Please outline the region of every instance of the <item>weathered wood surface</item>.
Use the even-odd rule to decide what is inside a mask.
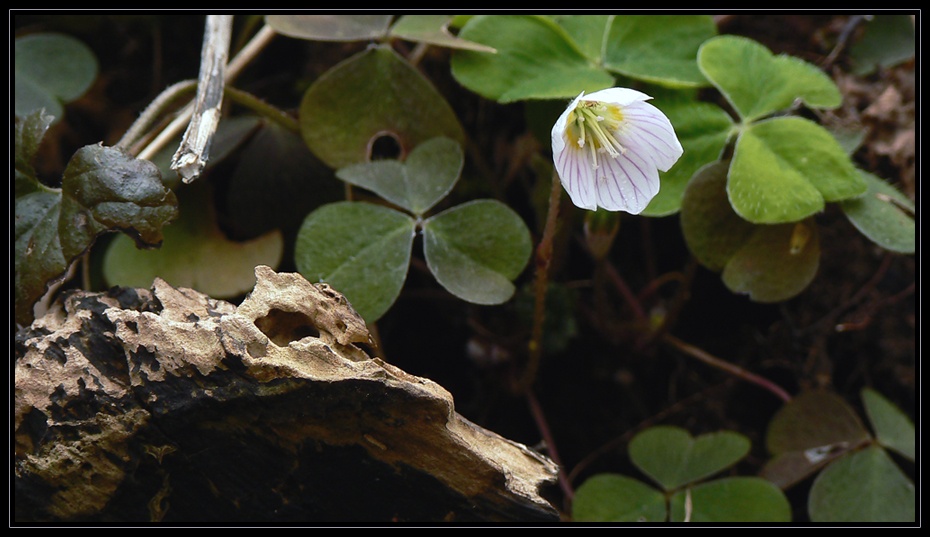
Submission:
[[[368,329],[340,294],[324,285],[312,285],[297,274],[279,274],[266,267],[256,268],[257,286],[239,307],[157,280],[151,290],[115,288],[105,293],[73,292],[45,316],[15,335],[14,516],[16,521],[212,522],[553,521],[558,513],[540,494],[541,487],[554,483],[557,468],[549,459],[467,421],[454,411],[451,395],[439,385],[370,357]]]

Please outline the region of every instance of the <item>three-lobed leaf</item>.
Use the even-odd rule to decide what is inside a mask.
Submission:
[[[453,19],[452,15],[404,15],[399,18],[390,29],[390,35],[393,37],[433,45],[456,49],[471,50],[492,53],[496,52],[495,48],[466,40],[451,33],[449,27]]]
[[[467,22],[458,35],[462,38],[496,48],[496,54],[461,50],[455,52],[451,62],[452,74],[460,84],[484,97],[504,103],[530,99],[551,99],[576,97],[581,91],[591,92],[614,85],[614,77],[595,65],[583,55],[564,29],[547,17],[516,15],[486,15],[474,17]]]
[[[96,58],[91,50],[82,42],[72,37],[57,33],[38,33],[17,38],[14,43],[14,108],[16,116],[23,117],[36,110],[43,109],[55,118],[60,118],[63,113],[62,103],[67,103],[75,100],[87,91],[97,76],[98,67]]]
[[[103,274],[108,284],[135,287],[149,287],[157,276],[175,286],[193,288],[216,298],[231,298],[244,294],[253,288],[255,283],[254,267],[258,265],[278,266],[283,255],[284,241],[280,231],[274,230],[253,239],[241,242],[230,240],[219,227],[213,205],[212,190],[207,182],[199,182],[180,193],[180,218],[164,229],[164,242],[159,249],[139,249],[125,236],[116,237],[108,246],[103,259]]]
[[[724,96],[745,123],[790,107],[797,98],[813,108],[835,108],[841,104],[841,96],[837,87],[829,77],[816,67],[798,58],[786,55],[775,56],[764,46],[753,40],[741,36],[725,35],[709,39],[701,45],[697,55],[697,64],[703,74]]]
[[[733,292],[748,295],[754,302],[773,303],[788,300],[803,291],[814,279],[817,273],[821,253],[818,228],[813,218],[791,224],[754,226],[754,233],[734,254],[728,261],[721,274],[722,281]]]
[[[871,389],[863,389],[861,395],[867,415],[875,433],[876,438],[881,445],[897,452],[912,461],[916,461],[916,441],[914,425],[908,416],[879,393]]]
[[[728,176],[727,190],[731,204],[738,215],[751,222],[764,224],[796,222],[823,210],[825,201],[838,201],[858,196],[866,192],[866,184],[839,143],[824,129],[811,121],[797,117],[784,117],[759,122],[743,129],[737,141]]]
[[[392,19],[392,15],[353,15],[339,14],[305,15],[290,14],[286,15],[265,15],[265,22],[273,29],[280,34],[295,38],[320,41],[333,41],[340,42],[351,41],[374,40],[382,38],[386,35]]]
[[[722,280],[732,292],[748,294],[752,300],[759,302],[778,302],[795,296],[808,286],[816,275],[819,264],[820,252],[818,229],[814,221],[809,219],[791,224],[759,225],[748,222],[734,212],[725,192],[726,175],[729,165],[728,161],[718,161],[705,166],[696,173],[686,188],[682,201],[680,221],[684,238],[689,249],[700,263],[712,270],[722,272]]]
[[[870,439],[869,435],[855,411],[837,394],[824,390],[815,390],[798,395],[778,411],[769,423],[766,438],[767,449],[774,456],[765,465],[759,474],[784,489],[801,480],[833,460]]]
[[[900,253],[910,254],[916,252],[916,224],[914,216],[916,210],[913,201],[888,183],[869,173],[859,171],[867,186],[867,192],[861,197],[842,201],[839,206],[852,224],[865,236],[883,248]]]
[[[715,161],[721,156],[733,129],[733,122],[725,111],[714,105],[688,100],[663,100],[654,102],[669,118],[684,150],[683,154],[671,169],[666,172],[660,172],[661,188],[642,214],[649,216],[665,216],[675,213],[680,210],[685,189],[692,177],[702,166]]]
[[[341,292],[367,322],[372,323],[381,317],[397,299],[406,278],[417,221],[409,216],[393,209],[362,202],[337,202],[322,206],[308,215],[298,233],[295,246],[295,260],[298,270],[309,282],[327,282]]]
[[[616,15],[609,26],[603,60],[604,66],[609,70],[635,79],[671,87],[698,87],[707,85],[707,80],[698,68],[696,60],[697,53],[703,42],[717,35],[716,25],[711,17],[706,15]]]
[[[515,290],[512,280],[520,274],[526,265],[532,249],[530,234],[521,218],[509,207],[495,200],[477,200],[457,206],[431,217],[423,222],[424,254],[428,266],[438,282],[452,294],[470,302],[481,304],[499,304],[509,299]]]
[[[808,498],[808,510],[811,520],[818,523],[915,522],[917,499],[914,485],[902,472],[883,449],[877,446],[871,446],[860,451],[849,454],[832,463],[819,474],[811,487]]]
[[[439,137],[427,141],[414,148],[404,162],[393,160],[379,160],[351,165],[337,171],[336,176],[349,183],[372,191],[387,200],[417,215],[423,215],[450,192],[458,179],[464,163],[464,155],[460,145],[452,139]]]
[[[629,447],[630,458],[635,465],[667,491],[671,491],[719,472],[735,464],[749,453],[750,441],[741,434],[729,431],[710,433],[694,437],[685,429],[669,426],[655,426],[637,434],[631,441]]]
[[[668,516],[665,497],[661,492],[635,479],[626,476],[614,474],[599,474],[588,479],[577,489],[572,504],[572,519],[577,522],[664,522]]]
[[[464,143],[464,133],[453,110],[430,82],[417,70],[388,47],[373,47],[347,59],[324,73],[304,94],[299,111],[299,121],[302,137],[312,152],[329,166],[336,169],[368,160],[371,154],[371,147],[379,137],[388,136],[396,140],[403,156],[422,143],[434,137],[447,137],[459,143]]]
[[[707,82],[696,66],[695,57],[700,43],[717,34],[712,18],[705,16],[651,15],[621,15],[617,16],[585,15],[552,17],[515,15],[511,16],[476,16],[461,29],[460,37],[493,47],[497,54],[459,51],[453,56],[452,73],[461,84],[484,97],[504,103],[532,99],[574,98],[583,90],[588,93],[614,85],[614,73],[653,83],[676,88],[704,86]]]
[[[791,506],[780,489],[765,479],[754,477],[732,477],[704,483],[676,492],[670,500],[670,522],[685,522],[704,523],[724,522],[729,523],[752,522],[791,522]]]

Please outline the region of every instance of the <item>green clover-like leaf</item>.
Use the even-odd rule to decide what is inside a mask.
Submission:
[[[684,191],[695,172],[703,166],[717,160],[721,155],[733,128],[732,120],[725,111],[714,105],[692,101],[666,101],[661,102],[653,101],[669,118],[684,150],[683,154],[668,172],[660,172],[661,186],[659,192],[646,208],[642,214],[648,216],[664,216],[678,212],[681,207]]]
[[[457,49],[471,50],[492,53],[496,52],[494,48],[478,43],[471,42],[453,34],[448,29],[453,19],[452,15],[404,15],[399,18],[390,29],[390,36],[398,38],[438,46]]]
[[[791,522],[791,508],[787,499],[780,489],[765,479],[753,477],[733,477],[703,483],[675,493],[670,500],[670,521],[675,522],[684,522],[686,514],[689,514],[688,522],[700,523],[779,522]]]
[[[108,246],[103,262],[103,273],[108,284],[133,287],[150,287],[157,276],[176,287],[192,288],[215,298],[232,298],[250,291],[255,283],[254,267],[258,265],[277,267],[283,254],[284,242],[280,231],[275,230],[250,240],[241,242],[230,240],[219,227],[213,205],[212,190],[208,182],[197,182],[183,192],[180,198],[180,218],[164,230],[164,243],[158,250],[139,249],[125,236],[116,237]]]
[[[716,25],[711,17],[706,15],[618,15],[613,18],[606,41],[606,49],[604,53],[604,66],[609,70],[633,78],[670,87],[698,87],[707,85],[707,81],[698,68],[696,58],[700,45],[717,34]]]
[[[290,14],[286,15],[266,15],[265,22],[278,33],[296,38],[318,41],[334,41],[338,42],[374,40],[380,39],[386,35],[392,19],[392,15],[354,15],[340,14],[306,15]]]
[[[635,479],[626,476],[614,474],[598,474],[585,481],[577,490],[572,503],[572,519],[577,522],[665,522],[667,517],[666,498],[661,492]]]
[[[667,491],[674,490],[684,485],[703,479],[735,464],[749,453],[750,441],[742,435],[729,431],[704,434],[695,438],[687,431],[679,427],[663,426],[655,426],[638,434],[630,441],[629,450],[631,462]]]
[[[884,450],[875,445],[861,451],[847,455],[832,463],[819,474],[811,487],[808,499],[808,511],[812,522],[857,523],[915,522],[917,500],[914,484],[905,476]]]
[[[865,76],[875,71],[877,67],[889,68],[914,57],[916,53],[915,28],[915,22],[912,15],[904,14],[876,14],[866,21],[867,26],[864,33],[859,40],[853,43],[848,53],[853,64],[853,73],[859,76]]]
[[[582,91],[591,92],[614,85],[614,77],[587,59],[563,28],[547,17],[515,15],[487,15],[472,17],[459,32],[459,37],[489,46],[496,50],[496,54],[463,50],[455,51],[451,64],[453,76],[460,84],[484,97],[504,103],[530,99],[574,98]]]
[[[861,176],[867,184],[867,192],[861,197],[842,201],[840,207],[853,225],[865,236],[880,246],[895,252],[909,254],[916,251],[916,225],[914,217],[915,209],[914,203],[906,196],[888,183],[869,173],[860,170]]]
[[[62,103],[67,103],[75,100],[87,91],[97,76],[98,67],[96,58],[91,50],[79,40],[63,34],[53,33],[40,33],[27,35],[16,39],[14,45],[15,55],[13,80],[15,84],[14,99],[15,116],[22,117],[36,110],[43,109],[53,117],[60,118],[63,113]]]
[[[387,200],[417,215],[423,215],[450,192],[458,179],[464,163],[464,155],[460,145],[451,139],[440,137],[425,142],[413,149],[405,162],[390,160],[379,160],[351,165],[337,171],[336,176],[351,184],[371,190]]]
[[[393,209],[362,202],[337,202],[320,207],[308,215],[298,233],[295,248],[295,260],[298,270],[309,282],[327,282],[343,294],[366,321],[372,323],[381,317],[397,299],[406,278],[417,221],[409,216]]]
[[[881,445],[897,452],[912,461],[916,460],[916,441],[914,425],[908,416],[879,393],[871,389],[863,389],[861,395],[865,409],[878,441]]]
[[[697,55],[697,62],[702,74],[725,96],[745,124],[764,116],[788,108],[799,98],[810,107],[830,109],[841,105],[841,95],[832,80],[815,66],[795,57],[784,55],[775,56],[767,48],[755,41],[744,37],[726,35],[709,39],[701,45]]]
[[[501,304],[513,295],[515,288],[512,282],[523,270],[529,258],[532,248],[529,231],[523,221],[512,209],[495,200],[477,200],[457,206],[431,217],[423,222],[424,254],[428,266],[439,283],[455,296],[477,304]]]
[[[760,475],[784,489],[801,480],[823,466],[869,439],[869,435],[855,411],[839,396],[826,390],[817,390],[798,395],[778,411],[769,423],[766,438],[767,449],[774,456],[763,468]]]
[[[737,141],[730,169],[727,190],[732,207],[742,217],[751,222],[764,224],[796,222],[823,210],[825,201],[838,201],[859,196],[866,191],[867,185],[837,141],[825,129],[810,121],[796,116],[772,119],[754,124],[743,130]]]
[[[305,142],[312,152],[329,166],[336,169],[367,160],[370,154],[370,145],[380,136],[390,136],[398,143],[403,155],[430,138],[443,136],[460,143],[464,143],[464,132],[452,108],[424,76],[388,47],[373,47],[342,62],[325,73],[307,90],[302,99],[299,112],[300,129]]]
[[[734,212],[725,192],[727,161],[719,161],[706,166],[697,172],[687,187],[682,201],[680,222],[686,243],[699,262],[711,270],[722,271],[722,279],[731,291],[748,294],[752,300],[760,302],[779,302],[797,295],[811,283],[819,266],[820,252],[818,228],[811,218],[794,224],[758,225],[746,221]]]

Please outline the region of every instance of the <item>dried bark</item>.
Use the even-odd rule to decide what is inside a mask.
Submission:
[[[50,313],[16,335],[14,427],[15,520],[20,521],[213,522],[557,521],[557,511],[540,495],[540,488],[555,481],[556,466],[545,457],[469,422],[455,412],[451,395],[438,384],[406,373],[370,355],[368,328],[341,295],[325,285],[312,285],[297,274],[277,274],[267,267],[256,268],[256,288],[238,307],[156,279],[152,289],[114,288],[105,293],[71,292]]]

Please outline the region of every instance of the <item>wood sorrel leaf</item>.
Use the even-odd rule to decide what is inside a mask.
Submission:
[[[34,115],[19,132],[22,146],[16,148],[17,161],[14,231],[14,279],[16,322],[24,324],[31,322],[33,305],[41,296],[50,282],[64,273],[72,261],[90,247],[99,234],[119,230],[132,236],[140,245],[155,246],[162,242],[162,227],[177,216],[177,203],[174,193],[164,187],[158,169],[150,162],[133,158],[116,149],[96,145],[83,147],[76,152],[64,170],[61,190],[44,187],[30,172],[31,167],[19,166],[30,159],[38,142],[33,138],[43,132],[41,115]]]
[[[670,87],[692,87],[707,86],[707,81],[697,66],[696,57],[700,45],[717,34],[716,25],[710,16],[702,15],[618,15],[613,18],[605,44],[604,65],[608,70],[633,78]]]
[[[255,135],[245,143],[241,150],[227,190],[226,201],[227,212],[231,215],[228,229],[234,230],[241,236],[254,237],[275,229],[280,229],[286,233],[299,227],[306,215],[314,209],[326,203],[344,199],[345,187],[335,179],[333,172],[309,151],[299,135],[271,122],[261,124]]]
[[[721,271],[735,254],[750,238],[756,230],[756,226],[738,216],[733,210],[726,195],[726,175],[729,168],[729,161],[717,161],[704,166],[698,171],[687,185],[682,199],[680,221],[684,238],[690,251],[701,264],[713,271]]]
[[[882,522],[914,522],[917,502],[914,484],[905,476],[884,450],[877,446],[871,446],[863,450],[847,455],[831,464],[818,475],[811,487],[808,499],[808,511],[812,522],[839,522],[843,523]]]
[[[605,37],[614,18],[610,15],[554,15],[550,17],[568,33],[579,49],[591,62],[600,63],[604,52]]]
[[[511,281],[521,273],[529,258],[532,247],[529,232],[524,222],[512,209],[495,200],[477,200],[454,207],[423,221],[424,253],[427,264],[439,283],[455,296],[477,304],[499,304],[511,298],[515,288]]]
[[[108,246],[103,263],[103,272],[108,284],[135,287],[150,287],[156,275],[174,286],[192,288],[216,298],[229,298],[244,294],[254,287],[255,281],[254,267],[258,265],[278,266],[283,253],[283,236],[276,230],[248,241],[240,242],[229,240],[218,226],[210,186],[208,182],[198,182],[186,188],[180,198],[180,219],[164,229],[165,240],[158,250],[140,250],[125,237],[118,237]]]
[[[738,214],[750,222],[763,224],[795,222],[822,210],[826,201],[838,201],[861,195],[866,191],[867,185],[837,141],[824,129],[811,121],[797,117],[785,117],[768,120],[751,125],[742,131],[737,142],[731,164],[727,189],[731,204]]]
[[[916,442],[914,425],[908,416],[879,393],[874,390],[866,388],[862,390],[861,395],[868,416],[878,442],[883,446],[894,450],[912,461],[916,461]]]
[[[392,18],[392,15],[333,15],[290,15],[266,15],[265,22],[278,33],[296,38],[321,41],[351,41],[374,40],[380,39],[386,35]]]
[[[873,16],[867,23],[864,34],[850,46],[849,55],[852,61],[854,74],[861,76],[871,73],[878,67],[888,68],[914,57],[916,52],[915,31],[915,23],[908,14],[892,15],[882,14]]]
[[[574,98],[582,91],[590,92],[614,86],[613,76],[594,65],[586,58],[563,29],[549,18],[539,16],[505,15],[473,16],[459,32],[459,37],[492,47],[497,50],[496,54],[459,50],[453,54],[451,65],[454,78],[465,87],[487,98],[503,103],[532,99]]]
[[[656,104],[669,118],[684,150],[683,154],[668,172],[660,172],[661,189],[642,214],[649,216],[665,216],[680,211],[685,188],[697,170],[706,164],[716,161],[722,153],[733,126],[732,120],[725,111],[711,104],[688,101],[664,101]]]
[[[665,522],[667,517],[667,509],[664,495],[659,491],[635,479],[626,476],[613,474],[599,474],[588,479],[578,488],[572,503],[572,517],[575,522]]]
[[[700,263],[712,270],[722,271],[722,279],[731,291],[748,294],[752,300],[760,302],[777,302],[793,297],[808,286],[816,274],[820,256],[819,240],[815,222],[809,219],[791,224],[769,225],[757,225],[744,220],[733,211],[725,192],[727,161],[719,161],[706,166],[697,172],[686,188],[682,203],[680,220],[684,237],[689,249]]]
[[[867,192],[862,197],[841,201],[840,207],[853,225],[865,236],[883,248],[896,252],[908,254],[916,252],[916,244],[915,205],[910,199],[888,183],[873,175],[860,170],[861,177],[866,181]]]
[[[800,394],[779,410],[769,423],[766,435],[767,450],[775,457],[767,462],[760,475],[784,489],[801,480],[837,457],[869,440],[869,434],[854,411],[841,397],[829,391],[819,390]]]
[[[362,202],[338,202],[322,206],[307,216],[297,236],[295,248],[295,260],[298,270],[309,282],[327,282],[344,295],[360,315],[369,323],[373,323],[385,313],[398,297],[406,277],[417,222],[409,216],[393,209]]]
[[[427,79],[388,47],[374,47],[357,54],[332,68],[315,81],[302,98],[299,114],[300,129],[305,142],[312,152],[329,166],[336,169],[368,160],[375,140],[382,136],[389,136],[395,139],[403,156],[426,140],[442,135],[463,144],[464,133],[453,110]]]
[[[687,522],[791,522],[791,507],[786,497],[775,485],[764,479],[753,477],[734,477],[703,483],[675,493],[670,500],[670,522],[684,522],[686,513],[690,510],[690,517]],[[686,503],[690,503],[690,509],[686,507]]]
[[[798,99],[815,108],[835,108],[841,104],[841,96],[838,89],[831,79],[815,66],[795,57],[784,55],[775,56],[764,46],[748,38],[729,35],[708,39],[700,48],[697,55],[698,66],[703,74],[724,96],[737,112],[744,123],[748,123],[763,116],[788,108]]]
[[[725,431],[701,435],[695,438],[682,428],[669,426],[655,426],[638,434],[630,441],[629,454],[632,462],[666,491],[670,491],[714,474],[735,464],[749,453],[750,443],[746,437],[735,432]]]
[[[15,81],[14,102],[15,116],[23,117],[35,110],[43,109],[54,118],[60,118],[63,113],[62,103],[67,103],[77,99],[86,91],[97,76],[98,68],[97,61],[92,51],[80,41],[69,36],[55,33],[41,33],[23,36],[15,39],[14,83]]]
[[[793,224],[755,226],[754,234],[733,254],[722,271],[722,281],[732,292],[748,294],[751,299],[757,302],[770,303],[787,300],[797,295],[809,285],[816,275],[820,258],[819,235],[816,223],[812,218]]]
[[[387,200],[419,216],[424,214],[451,191],[461,172],[464,161],[464,155],[460,145],[451,139],[440,137],[425,142],[414,148],[405,162],[390,160],[380,160],[351,165],[337,171],[337,177],[354,185],[371,190]]]
[[[404,15],[399,18],[390,29],[390,35],[396,38],[456,49],[472,50],[492,53],[497,52],[491,47],[469,41],[456,36],[449,32],[448,28],[453,18],[451,15]]]

